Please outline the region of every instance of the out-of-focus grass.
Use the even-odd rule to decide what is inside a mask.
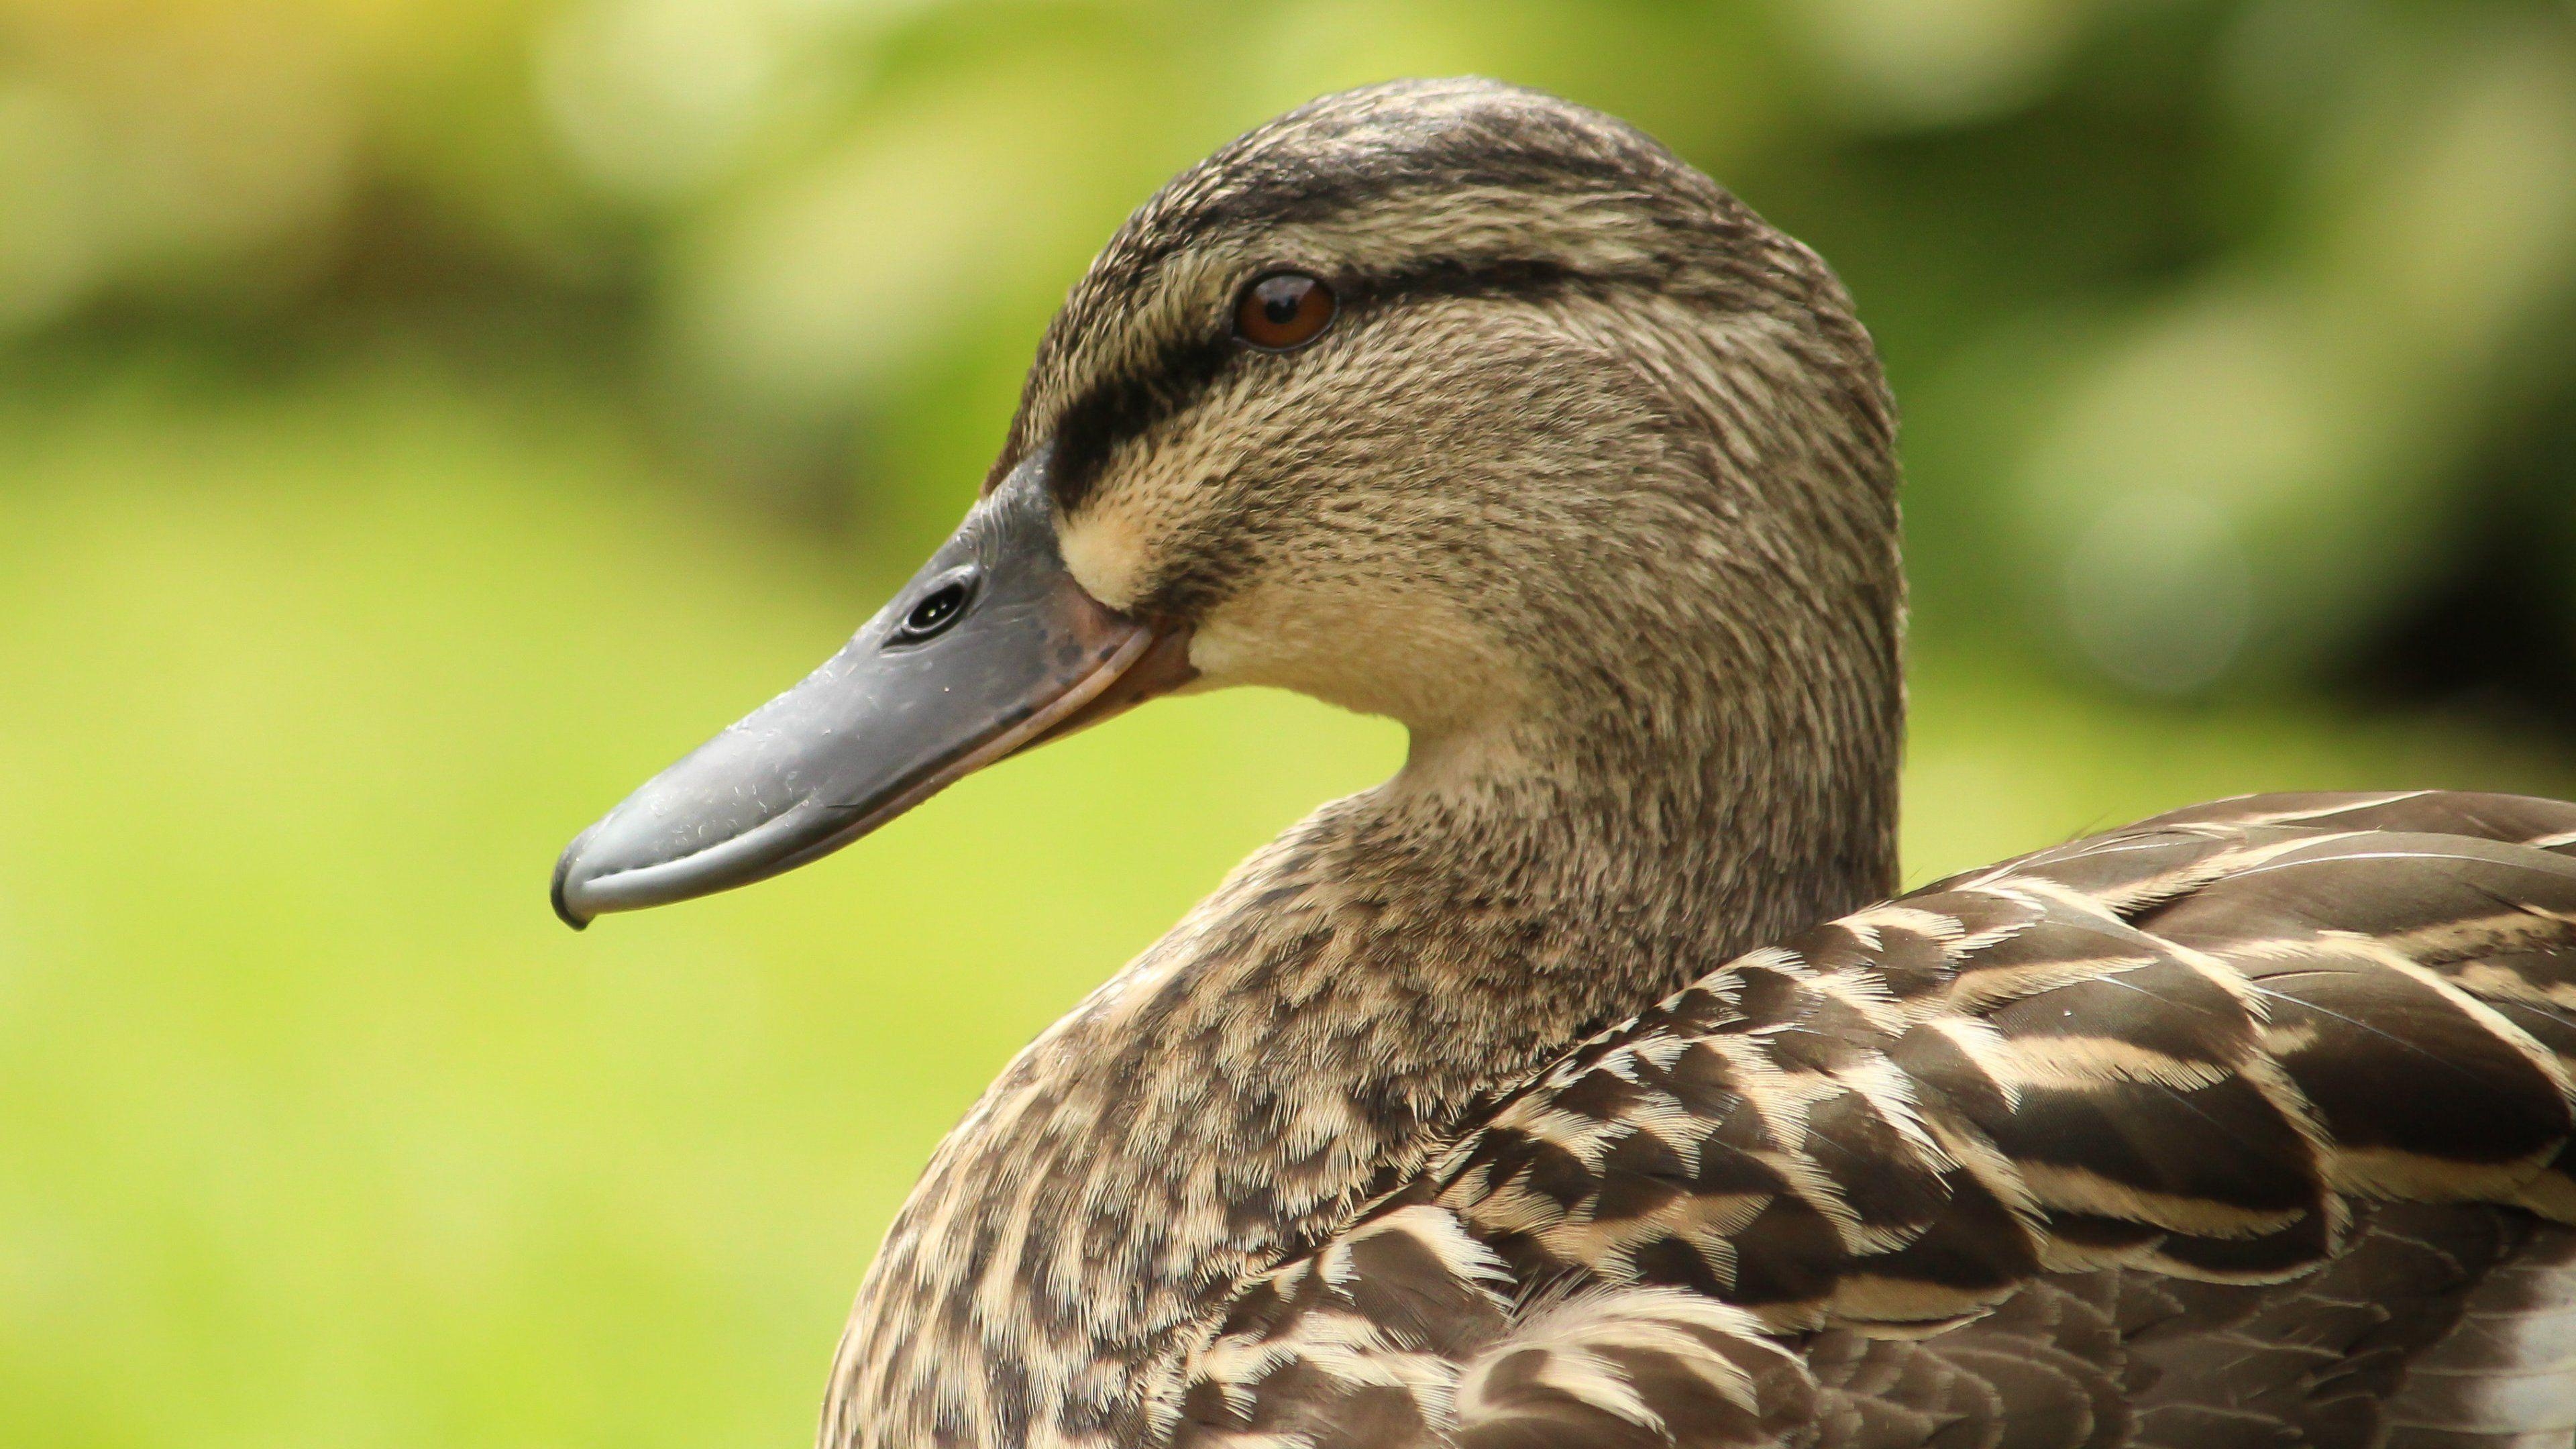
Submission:
[[[507,404],[392,364],[337,382],[210,397],[145,383],[0,415],[0,1185],[0,1440],[43,1446],[744,1445],[802,1439],[848,1292],[925,1151],[1011,1050],[1170,921],[1242,853],[1318,799],[1381,777],[1401,755],[1395,730],[1275,695],[1173,701],[975,780],[828,864],[740,894],[566,933],[545,909],[545,873],[562,841],[636,782],[828,653],[890,582],[874,565],[695,497],[646,463],[577,395]],[[1921,662],[1907,854],[1913,879],[2207,794],[2249,789],[2390,782],[2550,787],[2548,768],[2429,728],[2328,726],[2296,712],[2128,712],[1956,649]]]
[[[0,1441],[38,1445],[772,1444],[801,1438],[846,1297],[921,1154],[1009,1051],[1311,800],[1364,783],[1397,755],[1391,731],[1319,709],[1247,698],[1178,703],[972,782],[842,861],[761,892],[567,933],[546,910],[546,871],[565,838],[655,768],[811,667],[867,612],[883,579],[785,533],[761,533],[639,472],[579,416],[500,419],[437,389],[377,382],[281,402],[111,403],[8,439],[0,472],[0,1004]]]

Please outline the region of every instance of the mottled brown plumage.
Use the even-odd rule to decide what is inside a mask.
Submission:
[[[567,920],[750,879],[826,851],[974,764],[1104,712],[1082,702],[1152,645],[1157,684],[1275,684],[1404,722],[1413,751],[1397,777],[1302,821],[1012,1063],[936,1154],[869,1273],[832,1374],[826,1449],[1179,1445],[1192,1449],[2119,1449],[2566,1449],[2576,1423],[2576,1195],[2568,1159],[2576,1056],[2576,806],[2470,794],[2259,797],[2176,814],[1883,900],[1893,883],[1901,606],[1892,410],[1849,298],[1818,258],[1631,128],[1547,96],[1466,80],[1390,85],[1328,98],[1250,134],[1172,183],[1115,236],[1046,334],[988,496],[956,543],[804,691],[670,772],[568,852],[555,891]],[[1071,577],[1030,612],[1084,642],[1031,674],[1049,690],[937,755],[829,785],[769,745],[781,719],[840,715],[839,681],[957,680],[894,622],[944,586],[951,614],[1010,564]],[[1330,329],[1291,353],[1244,346],[1227,321],[1252,280],[1284,267],[1318,277],[1340,300]]]
[[[1246,1279],[1325,1240],[1556,1053],[1745,949],[1881,894],[1891,884],[1899,691],[1892,418],[1867,341],[1823,265],[1647,139],[1604,117],[1488,82],[1388,86],[1327,100],[1252,134],[1173,184],[1115,237],[1049,332],[996,478],[1048,453],[1065,556],[1091,594],[1125,611],[1183,618],[1207,682],[1280,684],[1407,722],[1414,754],[1389,785],[1326,807],[1245,865],[1212,900],[1017,1060],[936,1157],[869,1277],[836,1370],[824,1438],[832,1444],[1149,1442],[1161,1434],[1182,1367]],[[1305,352],[1271,357],[1229,345],[1225,318],[1246,276],[1288,264],[1328,277],[1344,301],[1333,331]]]
[[[2566,1173],[2576,1032],[2576,807],[2509,796],[2265,796],[2183,812],[1935,885],[1744,956],[1557,1062],[1324,1248],[1253,1280],[1192,1365],[1173,1436],[1187,1444],[2161,1445],[2565,1444],[2576,1429],[2576,1234],[2576,1185]]]

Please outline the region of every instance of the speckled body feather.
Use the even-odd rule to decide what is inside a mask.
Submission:
[[[2565,1447],[2576,1432],[2576,1285],[2565,1152],[2576,1049],[2576,807],[2484,796],[2272,797],[2203,808],[1952,880],[1889,903],[1902,706],[1893,416],[1868,339],[1824,264],[1641,135],[1598,114],[1491,83],[1437,81],[1335,96],[1253,133],[1173,183],[1114,238],[1047,335],[995,478],[1045,449],[1065,564],[1097,600],[1186,628],[1206,682],[1276,684],[1405,721],[1415,744],[1402,774],[1302,821],[1014,1062],[937,1153],[870,1272],[833,1371],[826,1449],[944,1446],[1745,1446],[1962,1449]],[[1229,346],[1226,313],[1246,278],[1287,264],[1329,280],[1343,307],[1330,335],[1295,355]]]
[[[2566,1442],[2576,1427],[2576,1277],[2570,1274],[2569,1084],[2576,1044],[2576,807],[2500,796],[2256,797],[2186,812],[1936,885],[1748,955],[1563,1059],[1330,1244],[1247,1285],[1218,1340],[1197,1355],[1174,1433],[1183,1444],[2199,1445]],[[2470,1312],[2507,1321],[2462,1337]]]

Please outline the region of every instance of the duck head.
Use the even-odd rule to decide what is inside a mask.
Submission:
[[[956,535],[822,668],[655,778],[572,843],[556,869],[553,901],[567,923],[722,890],[787,870],[849,843],[969,772],[1173,689],[1250,683],[1285,687],[1408,725],[1416,780],[1502,769],[1615,771],[1678,752],[1703,776],[1783,758],[1830,790],[1874,792],[1892,820],[1898,612],[1892,414],[1871,346],[1825,265],[1654,142],[1619,121],[1533,92],[1474,80],[1394,83],[1326,98],[1248,134],[1170,184],[1118,231],[1045,333],[1002,453]]]

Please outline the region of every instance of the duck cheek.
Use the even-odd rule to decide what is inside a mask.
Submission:
[[[1190,662],[1210,686],[1251,685],[1284,688],[1354,712],[1392,718],[1417,731],[1445,732],[1474,717],[1488,716],[1520,697],[1519,672],[1465,612],[1430,600],[1372,589],[1361,596],[1298,593],[1270,588],[1240,595],[1202,617],[1190,642]]]
[[[1130,608],[1141,593],[1148,550],[1143,523],[1129,511],[1101,507],[1058,525],[1058,546],[1067,572],[1089,595],[1114,609]]]

